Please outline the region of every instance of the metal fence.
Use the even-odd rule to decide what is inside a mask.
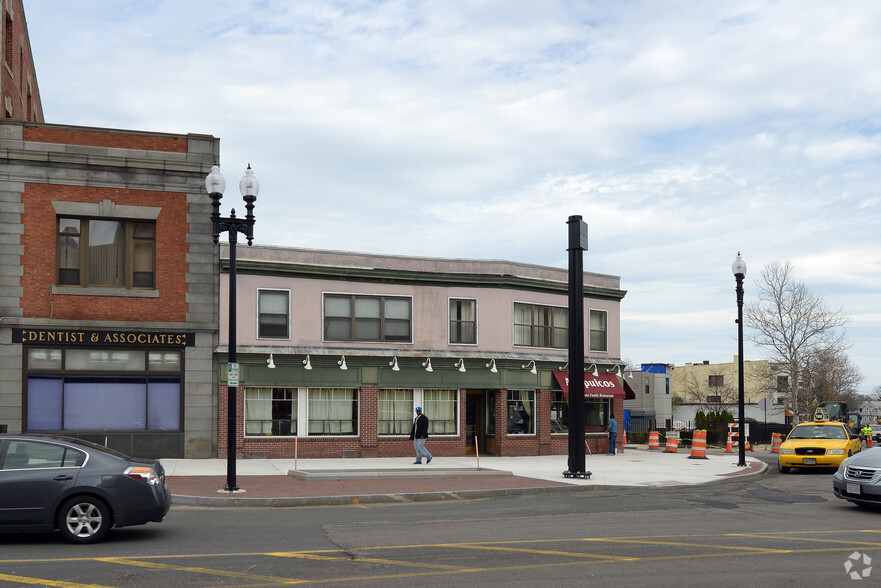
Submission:
[[[672,419],[659,419],[640,417],[632,417],[625,425],[629,443],[647,443],[648,433],[652,431],[658,431],[662,437],[666,436],[667,431],[672,429]],[[784,439],[791,429],[791,425],[772,423],[765,423],[747,422],[748,440],[751,444],[770,444],[773,433],[783,434]],[[724,444],[727,439],[728,428],[726,423],[715,431],[709,431],[707,440],[709,444],[719,443]],[[696,428],[693,420],[682,423],[677,422],[677,425],[684,425],[677,429],[682,432],[691,432]],[[689,440],[690,435],[686,434],[683,440]]]

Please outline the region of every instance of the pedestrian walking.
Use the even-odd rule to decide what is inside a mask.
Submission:
[[[607,430],[609,435],[609,455],[616,455],[617,427],[617,423],[613,412],[610,416],[609,422],[607,426]]]
[[[411,429],[410,438],[413,442],[416,453],[416,460],[413,464],[421,464],[423,455],[427,458],[425,463],[430,463],[432,459],[431,453],[426,449],[425,444],[428,438],[428,434],[429,420],[427,416],[422,413],[422,407],[415,407],[416,416]]]

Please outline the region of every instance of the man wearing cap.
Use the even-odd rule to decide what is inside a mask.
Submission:
[[[429,421],[428,417],[422,414],[422,408],[417,406],[415,409],[416,415],[411,429],[410,438],[413,441],[416,452],[416,460],[413,464],[421,464],[423,455],[427,456],[426,463],[430,463],[432,459],[432,455],[425,447],[426,440],[428,439],[428,431]]]

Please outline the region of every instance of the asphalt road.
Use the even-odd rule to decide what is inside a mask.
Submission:
[[[391,587],[436,586],[548,586],[565,583],[628,586],[853,586],[850,574],[867,570],[866,556],[877,563],[863,585],[875,585],[881,578],[881,512],[865,511],[833,497],[830,470],[777,474],[772,457],[766,456],[772,467],[763,476],[697,487],[651,488],[530,495],[467,501],[273,509],[212,509],[175,506],[164,523],[114,531],[107,542],[93,546],[68,546],[55,534],[0,535],[0,587],[32,585],[61,586],[271,586],[288,584]]]

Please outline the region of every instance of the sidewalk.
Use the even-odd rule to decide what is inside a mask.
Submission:
[[[271,459],[237,459],[236,464],[236,482],[240,491],[233,493],[223,490],[227,480],[226,459],[161,459],[175,505],[204,506],[296,506],[465,499],[500,495],[601,489],[638,486],[668,486],[706,484],[737,476],[751,476],[764,472],[768,465],[747,454],[747,467],[737,467],[737,454],[707,452],[707,459],[691,459],[689,452],[667,453],[635,446],[628,446],[616,456],[590,455],[586,456],[586,469],[591,472],[591,478],[564,478],[562,472],[568,469],[568,458],[564,455],[529,457],[479,457],[443,457],[435,457],[430,464],[414,465],[411,458]]]

